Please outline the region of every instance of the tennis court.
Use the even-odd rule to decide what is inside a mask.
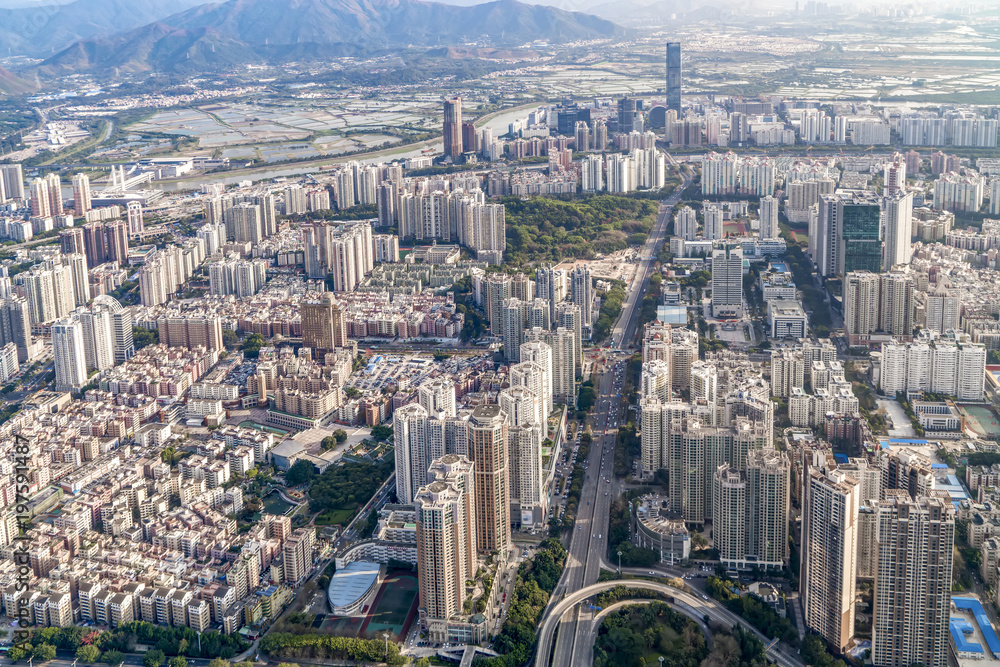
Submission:
[[[331,615],[319,615],[313,625],[313,627],[318,629],[323,633],[334,636],[345,637],[357,637],[365,619],[364,617],[338,617]]]
[[[965,418],[966,424],[971,429],[980,437],[992,439],[996,439],[1000,438],[1000,420],[997,416],[989,407],[982,405],[958,405],[958,409]]]
[[[397,641],[404,637],[416,613],[418,586],[416,577],[408,573],[391,575],[385,579],[372,605],[372,611],[359,631],[362,636],[375,637],[387,630],[393,633]]]

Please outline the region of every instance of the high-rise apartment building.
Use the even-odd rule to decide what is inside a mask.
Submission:
[[[721,206],[714,204],[705,203],[703,207],[704,231],[704,238],[707,240],[721,240],[724,236],[724,215]]]
[[[443,133],[444,137],[444,155],[456,161],[461,158],[463,151],[462,126],[462,102],[460,97],[453,97],[444,101]]]
[[[789,557],[788,531],[790,506],[791,466],[787,453],[769,447],[748,450],[746,471],[747,483],[747,497],[746,501],[747,521],[746,554],[749,565],[764,568],[779,569],[787,564]]]
[[[883,166],[883,194],[887,197],[894,197],[896,194],[904,191],[906,187],[906,176],[907,172],[906,159],[903,155],[896,153]]]
[[[303,301],[301,305],[301,313],[303,345],[312,348],[315,354],[322,354],[347,345],[346,324],[343,313],[332,292],[325,292],[316,300]]]
[[[778,221],[778,213],[779,201],[772,194],[761,198],[759,211],[760,223],[760,238],[766,240],[779,238],[780,232]]]
[[[157,322],[157,326],[159,342],[168,346],[178,346],[192,349],[198,346],[202,346],[209,350],[221,350],[225,349],[220,318],[211,316],[179,316],[173,317],[163,316]]]
[[[816,452],[814,462],[803,471],[803,498],[802,502],[800,592],[806,627],[820,635],[829,645],[842,652],[850,646],[854,634],[857,567],[856,558],[859,527],[860,483],[846,473],[833,467],[832,460],[824,461],[825,453]]]
[[[51,328],[52,341],[55,375],[55,387],[57,391],[78,391],[87,383],[86,356],[84,346],[84,336],[83,327],[78,317],[71,317],[54,323]]]
[[[737,319],[743,316],[743,255],[741,247],[733,245],[713,250],[711,266],[712,270],[712,291],[711,304],[713,317],[725,319]]]
[[[582,326],[587,335],[584,337],[589,338],[592,325],[594,294],[591,272],[586,266],[579,266],[570,271],[571,297],[572,302],[580,308],[582,319]]]
[[[305,266],[308,277],[321,278],[328,276],[332,278],[335,292],[354,290],[374,268],[372,231],[370,223],[366,221],[353,222],[315,223],[303,226],[303,234],[306,242],[305,257]]]
[[[413,501],[416,512],[417,568],[420,595],[421,617],[426,625],[431,625],[434,620],[447,620],[463,612],[467,581],[475,578],[478,569],[476,503],[474,491],[474,464],[464,457],[448,454],[432,462],[429,471],[430,482],[416,491]]]
[[[912,392],[922,391],[953,396],[962,401],[980,401],[983,397],[987,352],[984,344],[972,342],[969,336],[960,331],[950,331],[941,336],[929,330],[924,330],[916,341],[908,343],[889,342],[883,345],[879,378],[879,384],[882,391],[891,395],[901,391]]]
[[[898,265],[909,265],[912,255],[911,243],[913,211],[913,194],[898,189],[891,194],[887,194],[883,199],[883,211],[885,236],[883,270],[888,271]]]
[[[91,195],[90,178],[85,174],[75,174],[72,179],[72,185],[74,201],[74,214],[79,217],[83,216],[92,208],[91,203],[92,198]]]
[[[78,301],[75,290],[74,273],[79,273],[79,266],[82,262],[82,257],[80,262],[70,263],[47,261],[16,277],[23,286],[31,317],[32,324],[43,324],[68,316],[76,306]]]
[[[427,469],[433,460],[444,455],[443,447],[438,451],[428,451],[426,434],[427,410],[418,404],[410,404],[395,410],[393,414],[393,426],[395,450],[396,482],[396,494],[400,503],[407,504],[411,502],[418,489],[427,483]]]
[[[21,164],[0,164],[0,202],[11,200],[24,200],[24,180],[22,166]]]
[[[440,377],[428,380],[420,384],[417,390],[419,404],[427,411],[428,415],[436,415],[446,417],[455,417],[457,413],[455,384],[449,377]]]
[[[908,667],[919,664],[929,667],[946,667],[949,663],[949,626],[956,510],[945,491],[928,497],[923,496],[912,499],[905,490],[887,490],[885,499],[875,503],[877,527],[877,566],[874,591],[872,658],[875,665],[890,667]]]
[[[730,568],[737,567],[745,559],[747,530],[747,483],[744,473],[724,463],[714,472],[712,492],[713,522],[712,531],[715,549],[718,551],[720,563]]]
[[[49,217],[63,214],[64,210],[60,176],[53,172],[42,178],[37,178],[32,181],[30,187],[31,211],[32,217]]]
[[[674,235],[689,241],[695,240],[698,235],[698,228],[697,215],[694,209],[688,206],[685,206],[678,209],[674,220]]]
[[[285,542],[282,549],[283,577],[288,584],[296,584],[308,575],[313,565],[313,551],[315,543],[315,529],[308,527],[296,529]],[[258,582],[252,582],[255,586]]]
[[[26,299],[11,293],[0,302],[0,346],[14,343],[16,347],[19,361],[23,362],[28,360],[35,350],[31,330],[30,310]]]
[[[476,407],[469,421],[469,446],[471,457],[475,465],[476,532],[479,552],[484,554],[495,550],[503,555],[510,548],[510,485],[507,418],[499,406],[487,404]]]
[[[541,399],[545,417],[552,413],[553,407],[553,356],[551,347],[546,343],[540,340],[529,340],[521,345],[521,362],[510,367],[509,376],[511,386],[524,386],[535,392]]]

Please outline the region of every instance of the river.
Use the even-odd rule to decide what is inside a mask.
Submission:
[[[174,193],[200,189],[201,185],[207,183],[221,183],[227,185],[234,185],[242,181],[251,180],[255,182],[290,177],[319,172],[321,166],[338,164],[355,161],[365,164],[403,160],[421,155],[422,151],[431,148],[438,154],[443,148],[443,140],[437,139],[412,145],[380,150],[373,152],[341,157],[331,156],[327,159],[314,160],[304,164],[255,168],[233,172],[225,172],[217,174],[207,174],[179,180],[153,182],[153,187],[168,193]],[[519,118],[525,117],[530,109],[540,104],[530,103],[499,114],[481,123],[477,121],[477,128],[492,128],[495,137],[506,133],[510,123]]]

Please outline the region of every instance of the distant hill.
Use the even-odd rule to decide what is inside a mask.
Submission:
[[[541,39],[555,43],[624,35],[624,29],[609,21],[591,15],[506,0],[470,6],[456,6],[418,0],[232,0],[222,3],[203,5],[122,33],[79,41],[44,62],[41,69],[49,74],[117,67],[127,71],[203,69],[241,63],[322,58],[340,55],[360,55],[412,46],[425,47],[458,47],[474,41],[493,47],[516,46]]]
[[[75,0],[67,3],[34,3],[30,6],[14,8],[0,8],[0,53],[36,57],[50,56],[68,47],[78,40],[111,34],[145,25],[198,4],[204,0],[106,0]]]
[[[16,95],[31,92],[35,90],[35,85],[14,75],[6,69],[0,68],[0,94]]]

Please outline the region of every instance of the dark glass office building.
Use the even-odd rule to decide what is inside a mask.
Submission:
[[[681,44],[678,42],[668,42],[666,45],[666,108],[675,110],[680,118],[681,106]]]
[[[852,201],[843,201],[841,224],[843,244],[844,274],[854,271],[868,271],[879,273],[882,267],[882,242],[880,236],[880,208],[878,203],[858,197]]]

